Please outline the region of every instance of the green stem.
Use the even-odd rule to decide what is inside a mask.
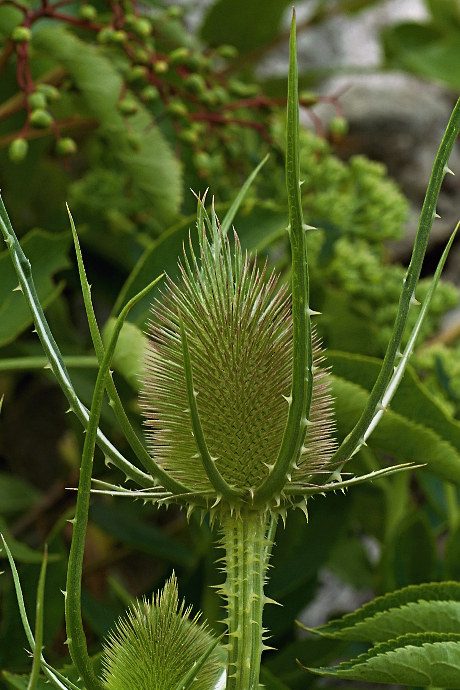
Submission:
[[[39,370],[45,368],[49,368],[49,361],[47,357],[17,357],[5,359],[0,359],[0,371],[12,371]],[[68,368],[98,368],[99,364],[97,358],[93,356],[63,356],[64,365]]]
[[[414,303],[415,291],[420,274],[433,221],[436,217],[436,206],[442,182],[446,174],[449,170],[447,165],[454,144],[460,131],[460,98],[455,106],[436,156],[421,213],[411,259],[404,281],[399,303],[398,310],[392,334],[379,375],[372,390],[365,408],[358,422],[331,459],[331,463],[336,465],[349,459],[363,444],[365,440],[364,435],[372,421],[378,408],[382,403],[382,398],[393,374],[394,367],[407,322],[410,306]]]
[[[94,391],[81,462],[75,517],[72,521],[73,531],[68,563],[65,599],[65,609],[67,640],[71,657],[80,674],[88,690],[102,690],[104,686],[96,676],[88,653],[81,615],[81,588],[83,561],[89,508],[92,470],[98,427],[106,381],[120,331],[129,311],[163,276],[160,276],[128,302],[121,312],[117,320],[99,370]]]
[[[227,602],[228,616],[226,620],[228,627],[227,690],[258,690],[261,655],[264,648],[262,618],[265,597],[263,589],[268,567],[267,553],[269,546],[267,537],[268,525],[267,516],[257,511],[243,511],[239,516],[229,515],[222,517],[221,524],[223,536],[222,543],[225,549],[225,570],[228,576],[221,591]]]
[[[14,231],[0,195],[0,231],[7,245],[18,279],[20,288],[26,300],[34,321],[36,331],[49,362],[50,368],[68,401],[71,408],[86,430],[89,420],[89,412],[79,399],[74,389],[63,358],[51,332],[38,297],[33,280],[31,265],[24,253]],[[106,457],[110,458],[114,465],[144,488],[152,487],[155,483],[152,477],[140,470],[129,462],[111,443],[105,436],[99,428],[97,434],[97,442]]]
[[[311,405],[313,385],[313,359],[312,348],[311,311],[309,305],[309,282],[306,245],[300,189],[299,129],[298,81],[295,23],[295,12],[293,12],[290,37],[290,52],[287,109],[286,172],[289,215],[289,226],[292,260],[292,304],[293,326],[293,359],[291,393],[286,424],[278,456],[268,476],[254,491],[254,507],[264,508],[273,499],[279,503],[280,495],[295,467],[306,435]]]

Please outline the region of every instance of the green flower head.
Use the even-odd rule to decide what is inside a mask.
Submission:
[[[204,625],[200,624],[197,617],[190,619],[190,608],[184,609],[184,602],[179,606],[177,583],[174,574],[162,590],[151,602],[146,600],[138,601],[129,611],[126,618],[120,620],[105,644],[102,660],[104,685],[110,690],[176,690],[192,668],[197,669],[195,678],[189,687],[193,690],[208,690],[215,687],[218,680],[223,671],[221,650],[215,647],[215,640]]]
[[[199,220],[199,255],[197,259],[191,244],[191,261],[185,253],[178,284],[169,279],[162,299],[154,305],[146,363],[143,399],[150,451],[156,462],[173,477],[195,493],[201,493],[211,505],[222,500],[221,509],[249,506],[256,488],[269,476],[282,441],[290,399],[292,372],[292,320],[290,296],[286,286],[277,287],[277,277],[273,272],[267,279],[265,268],[259,271],[256,261],[243,252],[235,232],[233,245],[222,231],[213,210],[212,221],[207,218],[208,234],[203,221]],[[288,481],[303,485],[315,482],[315,475],[324,471],[334,450],[332,403],[327,371],[320,366],[323,359],[318,341],[314,338],[314,388],[307,435]],[[280,497],[274,496],[267,507],[273,509],[280,504]]]

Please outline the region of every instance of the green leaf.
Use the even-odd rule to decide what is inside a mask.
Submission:
[[[404,23],[385,30],[382,35],[383,43],[387,59],[387,64],[392,68],[405,70],[431,79],[440,80],[458,92],[460,89],[460,49],[458,28],[451,24],[451,31],[445,31],[445,27],[439,27],[414,23]]]
[[[316,674],[353,680],[427,687],[458,688],[460,684],[460,635],[445,635],[433,633],[422,633],[418,635],[407,635],[389,643],[382,643],[373,648],[367,653],[333,668],[307,669]]]
[[[11,513],[18,513],[26,511],[33,507],[39,502],[41,495],[39,491],[23,480],[16,476],[4,472],[0,472],[0,514]]]
[[[217,46],[221,44],[230,44],[236,47],[243,54],[262,46],[277,35],[285,7],[290,4],[285,0],[252,0],[248,2],[244,0],[220,0],[212,5],[206,16],[200,32],[204,41],[213,46]]]
[[[122,374],[126,380],[130,383],[134,390],[139,391],[141,376],[143,369],[143,360],[146,343],[146,337],[139,327],[134,324],[127,321],[124,324],[119,336],[112,363],[112,368]],[[102,338],[105,349],[108,344],[116,322],[116,318],[110,317],[106,323],[102,331]]]
[[[40,230],[33,230],[24,237],[21,245],[31,264],[35,285],[41,304],[45,308],[59,295],[63,288],[63,282],[57,286],[52,282],[52,277],[56,272],[71,267],[67,255],[71,239],[70,233],[53,234]],[[20,290],[15,291],[18,285],[18,280],[8,250],[0,253],[0,347],[12,341],[32,323],[32,318],[27,304]]]
[[[414,422],[430,428],[443,439],[451,444],[460,454],[460,423],[447,414],[437,400],[420,381],[411,366],[409,365],[394,397],[391,403],[391,410]],[[376,358],[336,351],[327,351],[327,358],[328,364],[332,365],[333,374],[356,384],[370,392],[381,368],[381,360]],[[372,435],[369,441],[372,445]]]
[[[146,524],[124,511],[100,503],[96,503],[90,507],[90,519],[107,533],[143,552],[171,562],[188,566],[192,565],[195,559],[194,553],[186,546],[169,536],[153,525]]]
[[[154,124],[150,115],[139,101],[137,113],[130,118],[130,131],[140,135],[141,148],[139,152],[134,151],[128,142],[126,125],[116,106],[123,84],[122,78],[108,59],[101,56],[97,49],[81,41],[75,36],[61,28],[46,26],[34,33],[32,43],[35,48],[45,52],[65,67],[83,94],[89,111],[101,123],[103,135],[109,140],[113,152],[126,172],[131,176],[135,185],[145,196],[146,202],[153,205],[164,221],[170,220],[177,214],[182,199],[181,180],[181,168],[160,131]]]
[[[401,621],[409,622],[411,612],[414,612],[414,620],[420,620],[421,614],[426,616],[426,626],[425,630],[437,632],[456,632],[452,630],[436,629],[451,625],[460,627],[460,621],[450,623],[450,613],[443,614],[436,620],[436,611],[442,612],[444,604],[460,605],[460,583],[454,582],[442,582],[417,585],[412,585],[376,598],[356,611],[315,629],[314,632],[322,636],[337,639],[373,641],[387,640],[396,635],[387,634],[384,630],[380,632],[376,630],[376,621],[381,620],[383,627],[387,626],[389,630],[395,630],[399,636],[407,631],[400,627]],[[433,614],[429,612],[432,605]],[[457,610],[454,606],[451,610]]]
[[[387,453],[401,462],[427,463],[429,472],[444,480],[460,484],[460,455],[456,448],[432,430],[407,418],[389,409],[383,416],[379,424],[368,439],[368,445],[374,449]],[[344,438],[356,423],[368,399],[368,393],[362,387],[332,375],[332,391],[335,403],[338,436]]]

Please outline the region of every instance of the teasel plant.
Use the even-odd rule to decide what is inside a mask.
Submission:
[[[86,432],[81,465],[65,596],[67,641],[72,659],[87,690],[152,688],[178,690],[225,687],[229,690],[258,690],[261,657],[269,631],[263,630],[263,606],[269,602],[264,592],[277,521],[293,508],[307,512],[309,498],[415,467],[404,463],[355,477],[341,474],[346,461],[358,452],[387,409],[403,375],[455,235],[454,231],[442,256],[422,306],[414,299],[443,177],[450,171],[447,162],[460,128],[460,100],[455,107],[435,161],[421,215],[410,264],[404,278],[395,325],[380,372],[359,421],[340,446],[334,440],[334,414],[327,367],[311,320],[316,314],[310,305],[306,238],[309,228],[303,221],[300,191],[298,90],[294,12],[291,28],[287,115],[286,177],[292,264],[292,289],[276,287],[277,279],[242,252],[236,233],[229,239],[232,222],[245,193],[264,162],[250,176],[220,224],[212,205],[209,215],[203,199],[198,198],[197,227],[200,249],[185,252],[180,264],[181,279],[176,284],[166,276],[162,296],[153,306],[143,380],[142,401],[149,445],[146,449],[132,428],[117,393],[110,368],[119,333],[131,307],[164,276],[160,276],[124,306],[105,350],[98,329],[74,223],[69,211],[85,305],[94,348],[100,365],[90,411],[79,400],[35,292],[31,267],[18,242],[2,202],[0,206],[0,226],[18,276],[20,289],[29,305],[50,368]],[[178,504],[191,515],[195,510],[219,525],[223,550],[222,566],[226,579],[220,590],[226,606],[226,637],[217,639],[179,603],[174,577],[154,600],[137,602],[107,640],[103,660],[103,678],[96,677],[88,652],[81,616],[81,586],[83,555],[91,492],[143,499],[159,505]],[[17,571],[6,543],[22,618],[34,659],[30,690],[36,687],[39,668],[56,688],[76,690],[76,686],[45,662],[41,649],[40,613],[34,638],[28,621]],[[98,428],[104,389],[125,436],[143,469],[127,461]],[[136,490],[92,480],[93,455],[97,444],[110,462],[140,487]],[[401,346],[410,308],[420,312],[403,352]],[[37,610],[43,611],[44,564],[37,597]]]

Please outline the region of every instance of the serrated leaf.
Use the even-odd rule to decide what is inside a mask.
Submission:
[[[460,634],[460,601],[423,601],[413,602],[401,607],[378,613],[374,616],[357,623],[350,628],[345,628],[331,637],[355,641],[384,642],[409,633],[432,632]]]
[[[62,291],[64,284],[60,283],[57,287],[53,282],[52,276],[57,272],[70,266],[67,256],[71,239],[70,233],[53,234],[40,230],[32,230],[22,240],[21,245],[31,264],[34,281],[39,300],[45,309]],[[21,291],[15,289],[18,285],[18,280],[8,250],[0,252],[0,347],[12,341],[32,323],[30,311]]]
[[[424,633],[417,635],[407,635],[396,639],[389,643],[382,643],[371,649],[368,653],[332,668],[308,669],[315,674],[362,681],[397,684],[426,687],[458,688],[460,684],[460,635],[445,635],[433,633]]]
[[[172,219],[178,212],[182,197],[181,178],[181,168],[159,129],[154,124],[150,115],[139,101],[137,113],[130,118],[130,131],[140,135],[141,149],[137,152],[130,147],[127,137],[127,128],[117,106],[123,83],[122,77],[108,60],[99,53],[98,49],[85,43],[64,29],[52,26],[45,26],[33,34],[33,46],[37,49],[45,52],[65,67],[84,96],[89,110],[101,124],[105,135],[110,142],[113,153],[118,159],[137,187],[145,194],[146,202],[152,204],[165,221]]]
[[[460,455],[456,448],[432,430],[407,418],[389,409],[383,416],[379,424],[368,439],[367,443],[374,449],[387,453],[400,462],[427,463],[427,470],[440,478],[460,485]],[[335,403],[338,436],[344,438],[356,423],[367,401],[368,393],[360,386],[335,376],[331,376],[332,384],[332,391]]]
[[[391,410],[400,414],[408,419],[431,429],[448,442],[460,453],[460,423],[448,415],[436,399],[420,381],[412,367],[408,364],[403,378],[391,402]],[[382,363],[379,359],[359,354],[328,350],[327,355],[328,364],[332,365],[332,370],[335,375],[359,385],[366,390],[370,391],[379,373]]]
[[[391,615],[395,616],[394,621],[401,620],[397,615],[401,611],[405,610],[401,616],[407,618],[407,613],[411,611],[418,611],[412,607],[422,604],[435,605],[450,603],[460,606],[460,583],[454,582],[442,582],[418,585],[412,585],[376,598],[353,613],[347,614],[340,619],[334,620],[325,625],[314,629],[314,632],[322,636],[337,639],[376,641],[380,638],[374,636],[375,620],[384,620],[381,616],[385,616],[391,626]],[[438,623],[432,618],[430,625],[441,625],[442,621]],[[428,615],[422,607],[416,615],[420,618],[420,614],[424,612]],[[372,630],[372,634],[365,632],[367,624],[368,630]],[[437,632],[449,632],[444,629]],[[354,637],[356,630],[357,632],[358,637]],[[428,626],[425,630],[432,630]]]

